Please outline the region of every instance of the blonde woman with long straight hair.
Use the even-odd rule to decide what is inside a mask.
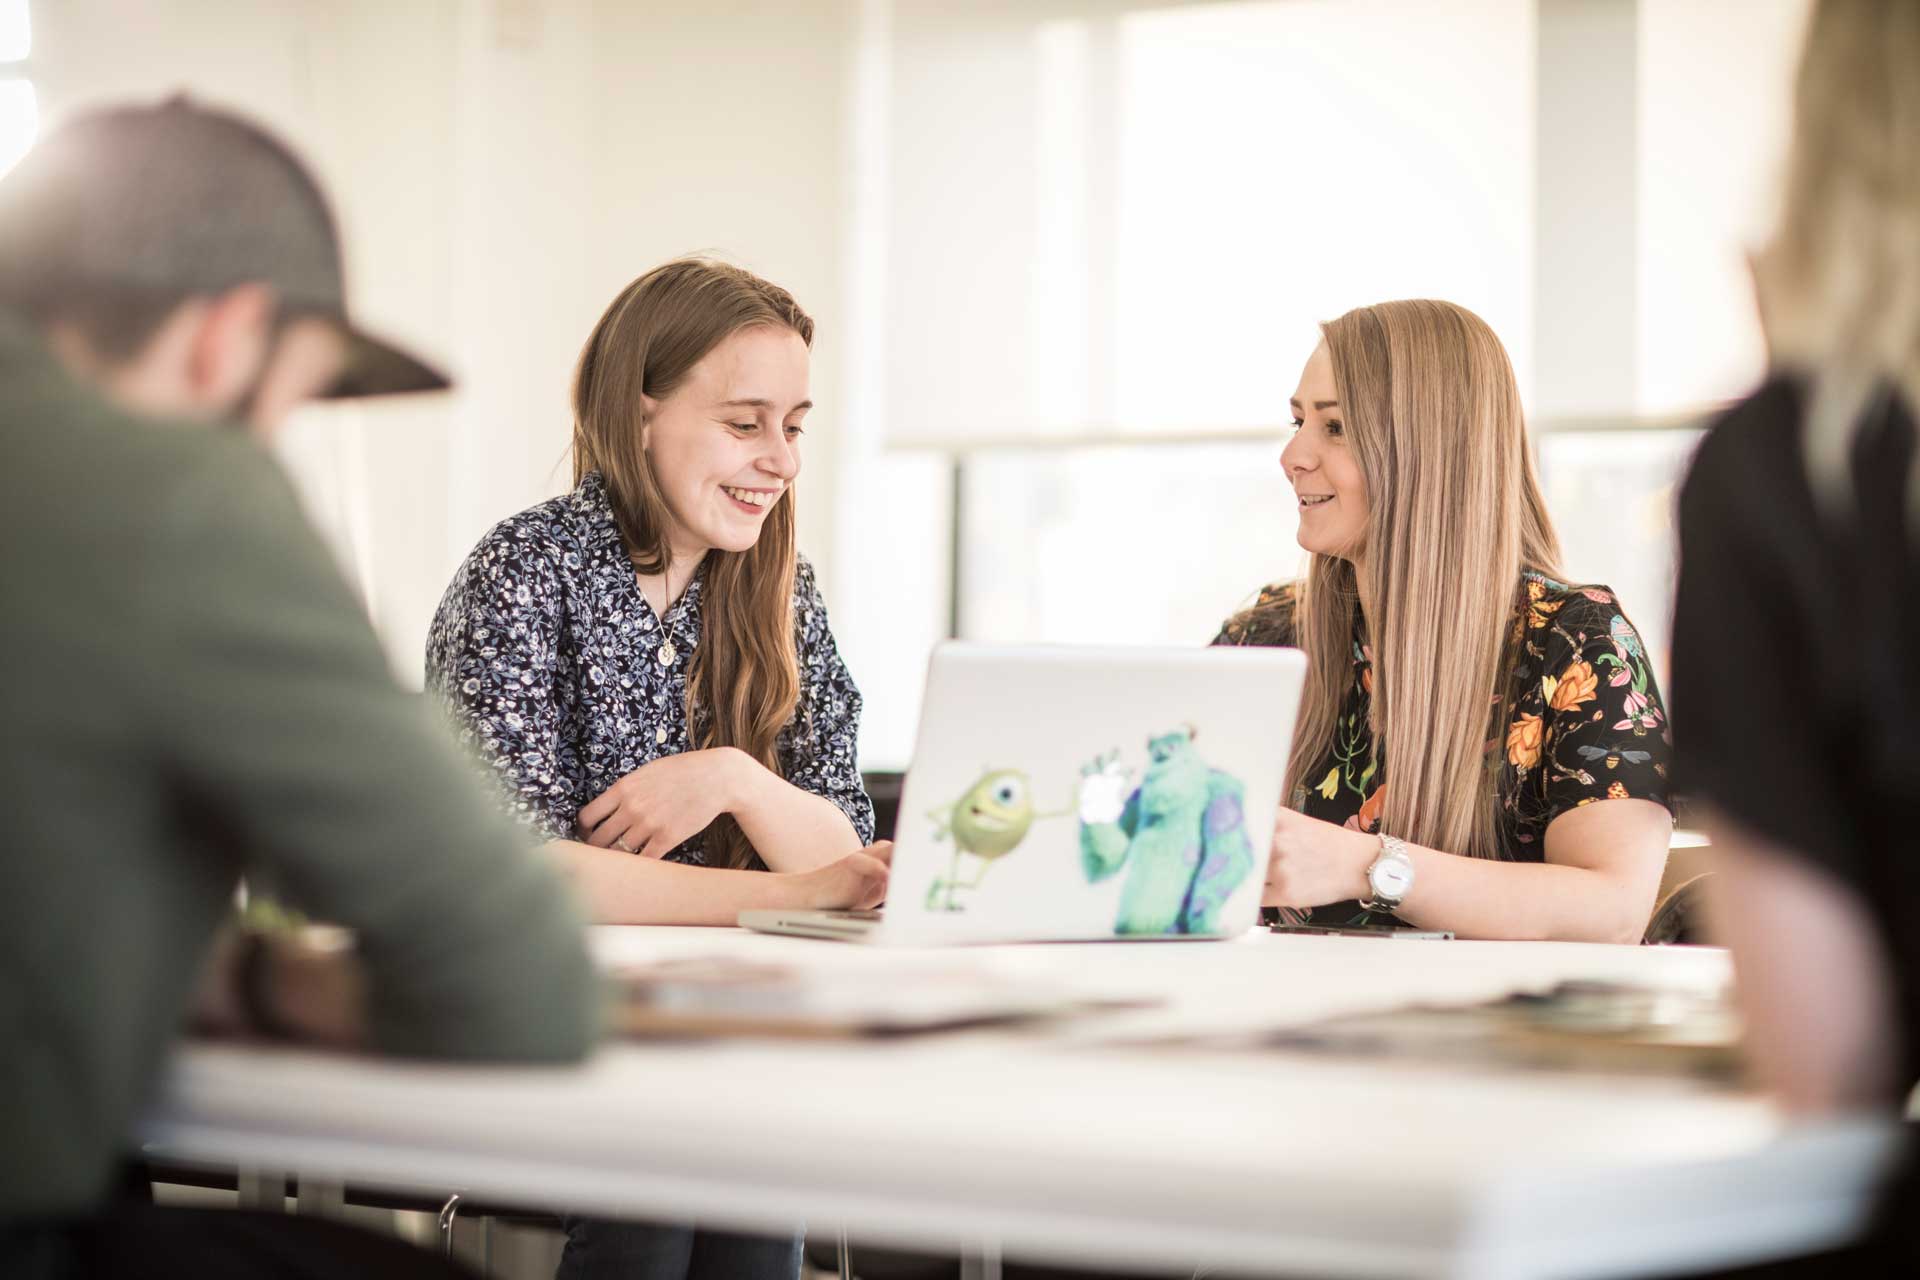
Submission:
[[[1764,384],[1712,426],[1682,490],[1673,673],[1680,696],[1680,782],[1707,811],[1719,872],[1709,923],[1734,954],[1749,1051],[1758,1075],[1792,1112],[1877,1111],[1892,1123],[1920,1075],[1920,898],[1914,865],[1920,807],[1920,262],[1920,4],[1912,0],[1823,0],[1813,9],[1798,75],[1782,205],[1772,238],[1754,260],[1759,309],[1773,368]],[[1920,1274],[1920,1170],[1909,1151],[1863,1256],[1808,1260],[1808,1275]]]
[[[1557,565],[1560,550],[1531,463],[1516,383],[1505,351],[1490,328],[1468,310],[1440,301],[1398,301],[1357,309],[1325,325],[1292,399],[1295,432],[1280,457],[1300,508],[1299,544],[1313,555],[1304,581],[1273,585],[1224,627],[1218,643],[1299,645],[1309,657],[1309,674],[1287,776],[1294,807],[1282,809],[1273,836],[1264,904],[1309,914],[1314,924],[1397,923],[1481,938],[1638,942],[1648,921],[1670,838],[1667,722],[1644,646],[1609,589],[1565,583]]]

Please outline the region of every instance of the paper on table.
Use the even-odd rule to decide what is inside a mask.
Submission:
[[[1738,1084],[1743,1070],[1738,1019],[1725,993],[1707,994],[1608,982],[1566,981],[1543,994],[1521,994],[1475,1003],[1418,1003],[1382,1011],[1338,1016],[1303,1025],[1254,1029],[1237,1035],[1200,1037],[1190,1042],[1194,1047],[1268,1049],[1528,1070],[1565,1070],[1700,1078],[1717,1083]]]
[[[908,1034],[1066,1015],[1086,1010],[1134,1007],[1143,1002],[1091,1001],[1061,985],[1007,977],[963,966],[900,974],[884,970],[822,971],[723,956],[693,957],[618,968],[609,973],[619,995],[615,1025],[621,1033],[636,1036],[879,1036]]]

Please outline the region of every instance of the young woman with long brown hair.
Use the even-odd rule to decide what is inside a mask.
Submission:
[[[1560,549],[1531,464],[1517,388],[1503,346],[1478,316],[1445,302],[1401,301],[1360,308],[1326,325],[1291,401],[1296,430],[1280,458],[1300,507],[1299,544],[1313,555],[1305,580],[1272,586],[1224,627],[1218,643],[1298,645],[1309,657],[1309,675],[1287,775],[1292,804],[1276,820],[1264,903],[1310,913],[1314,923],[1398,922],[1480,938],[1638,941],[1647,923],[1666,855],[1672,819],[1667,806],[1670,737],[1642,641],[1607,588],[1567,584],[1557,566]]]
[[[874,816],[855,764],[860,697],[839,657],[810,565],[796,552],[793,486],[808,409],[812,321],[786,290],[723,262],[686,258],[646,272],[617,295],[586,341],[574,379],[574,490],[503,521],[467,556],[440,605],[428,642],[429,686],[452,708],[463,735],[502,780],[517,813],[548,839],[598,919],[626,923],[733,924],[739,909],[756,906],[873,907],[885,891],[887,847],[865,850]],[[799,1264],[797,1240],[570,1218],[561,1277],[793,1277]]]
[[[693,258],[657,267],[623,289],[585,343],[574,383],[574,491],[505,520],[486,535],[457,572],[434,619],[427,650],[429,685],[453,710],[463,734],[502,779],[516,812],[551,841],[598,919],[623,923],[731,924],[744,906],[872,906],[885,886],[884,852],[859,852],[872,835],[872,809],[854,762],[860,698],[838,654],[809,564],[796,553],[793,487],[807,410],[812,321],[786,291],[728,264]]]

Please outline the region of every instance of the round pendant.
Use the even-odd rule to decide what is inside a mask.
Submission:
[[[668,736],[668,730],[663,726],[656,728],[655,739],[657,745],[663,745],[667,742]]]
[[[670,666],[675,660],[678,654],[670,641],[662,644],[657,652],[657,659],[662,666]]]

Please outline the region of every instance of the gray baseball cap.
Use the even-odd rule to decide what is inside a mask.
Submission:
[[[90,290],[163,296],[212,295],[249,282],[271,286],[284,312],[315,315],[333,320],[349,343],[345,368],[329,399],[445,389],[450,380],[428,363],[356,327],[348,314],[338,227],[317,182],[291,150],[254,123],[177,97],[155,105],[121,106],[86,112],[48,135],[0,183],[0,291],[10,297],[56,296]]]

